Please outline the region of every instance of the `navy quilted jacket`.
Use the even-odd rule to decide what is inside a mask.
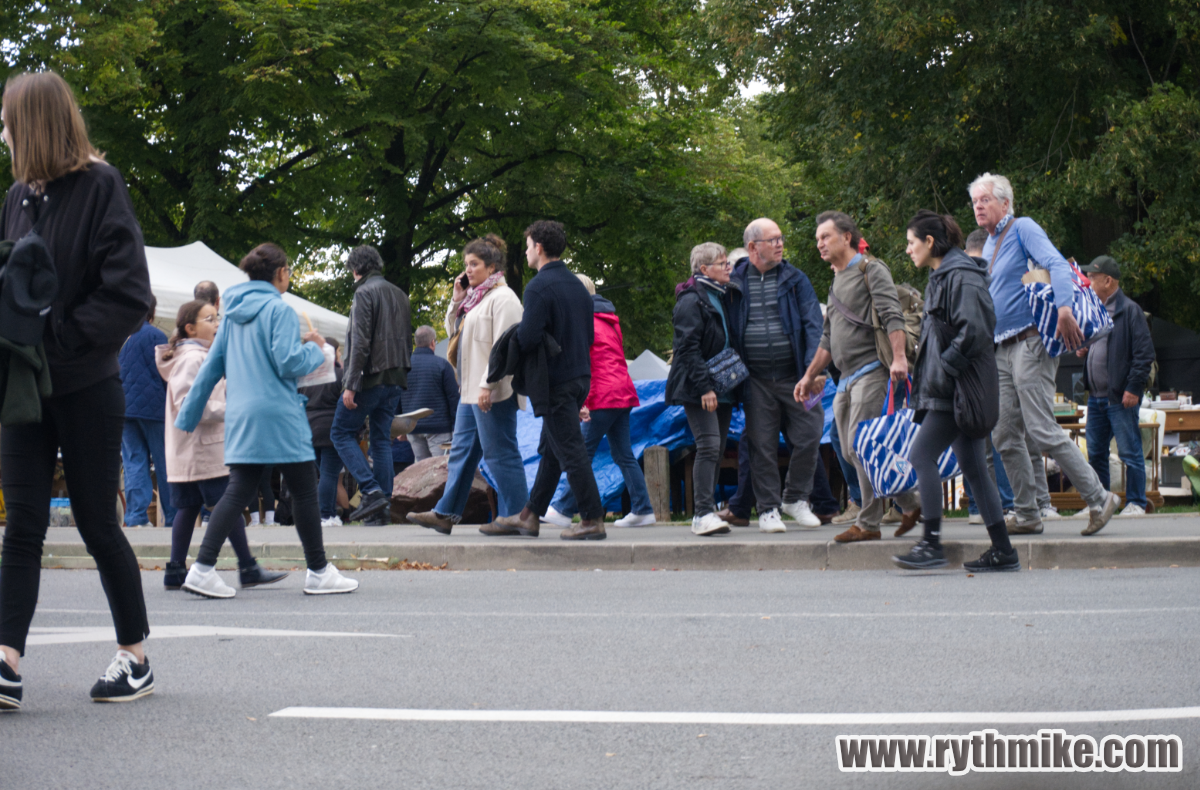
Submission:
[[[422,408],[430,408],[435,412],[430,417],[420,420],[416,431],[421,434],[452,433],[459,402],[459,388],[455,378],[454,369],[447,360],[436,356],[431,349],[423,347],[414,350],[411,357],[411,367],[407,379],[407,387],[402,395],[398,411],[409,412]]]
[[[119,353],[120,374],[126,398],[126,417],[164,421],[165,415],[166,383],[158,371],[155,359],[155,346],[167,343],[167,336],[160,330],[146,321],[128,340]]]

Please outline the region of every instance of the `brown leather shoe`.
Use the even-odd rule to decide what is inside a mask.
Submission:
[[[856,524],[851,526],[848,530],[836,536],[834,540],[840,543],[847,543],[881,539],[881,531],[877,530],[864,530]]]
[[[751,524],[749,518],[742,518],[735,515],[731,512],[729,508],[725,508],[717,512],[717,516],[731,526],[738,527],[747,527]]]
[[[528,517],[524,517],[525,511],[517,515],[499,518],[492,522],[479,528],[480,533],[489,536],[515,536],[538,537],[540,526],[539,518],[531,512]]]
[[[592,520],[584,520],[563,530],[559,537],[564,540],[602,540],[606,538],[606,534],[603,519],[594,519]]]
[[[454,522],[449,518],[434,511],[419,513],[409,513],[406,518],[411,523],[432,529],[444,535],[450,535],[454,526]]]
[[[921,508],[917,507],[914,511],[903,513],[901,517],[901,523],[894,533],[894,537],[900,537],[912,530],[919,520],[921,513]]]

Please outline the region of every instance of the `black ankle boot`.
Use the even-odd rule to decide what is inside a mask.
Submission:
[[[277,582],[287,576],[287,572],[272,572],[264,569],[255,561],[254,564],[246,567],[239,567],[239,584],[243,589]]]
[[[164,578],[164,587],[168,590],[176,590],[180,589],[187,575],[186,563],[181,563],[167,562]]]

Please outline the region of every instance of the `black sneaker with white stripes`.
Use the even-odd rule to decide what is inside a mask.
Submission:
[[[992,546],[977,560],[964,563],[964,569],[972,573],[1020,571],[1021,567],[1018,554],[1015,548],[1010,552],[1004,552]]]
[[[136,662],[136,656],[124,650],[119,650],[104,675],[100,677],[91,690],[91,697],[94,702],[129,702],[154,692],[154,681],[148,658],[142,663]]]
[[[23,688],[22,679],[3,658],[0,658],[0,710],[19,710],[22,704]]]
[[[892,558],[896,565],[905,569],[920,570],[941,568],[947,566],[943,548],[940,544],[936,545],[926,540],[921,540],[914,546],[907,555],[901,556],[897,555]]]

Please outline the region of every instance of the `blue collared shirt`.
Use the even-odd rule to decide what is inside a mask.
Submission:
[[[1010,213],[998,225],[985,244],[982,258],[989,263],[998,238],[1011,221],[1012,227],[1005,237],[992,268],[989,288],[994,304],[996,316],[994,339],[997,343],[1014,336],[1036,323],[1020,278],[1028,271],[1027,259],[1049,271],[1056,305],[1071,306],[1074,292],[1069,264],[1048,238],[1044,230],[1033,220],[1026,217],[1016,218]]]

